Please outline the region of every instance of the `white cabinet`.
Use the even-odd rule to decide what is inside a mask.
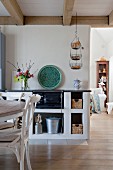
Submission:
[[[43,108],[45,109],[36,108],[35,111],[34,115],[33,122],[30,129],[30,139],[88,139],[89,137],[89,125],[90,113],[89,109],[90,95],[90,91],[84,91],[74,90],[72,91],[64,91],[64,99],[63,97],[64,103],[64,107],[59,109],[53,109]],[[61,119],[59,132],[55,134],[51,134],[47,132],[47,127],[46,120],[45,122],[46,117],[60,117]],[[42,117],[42,133],[40,134],[35,134],[35,115],[36,117],[39,113]]]
[[[65,89],[65,91],[61,91],[61,93],[63,92],[63,101],[60,103],[63,103],[60,108],[53,108],[55,107],[49,108],[36,108],[33,116],[33,120],[31,125],[30,128],[30,139],[89,139],[89,133],[90,111],[89,107],[90,103],[90,90],[84,90],[86,91],[80,90],[76,90],[66,91]],[[59,133],[53,134],[48,133],[47,129],[46,118],[48,118],[49,117],[55,117],[60,118],[60,122],[58,132]],[[42,117],[42,133],[40,134],[35,134],[35,118],[39,113]],[[9,91],[11,92],[7,92],[8,99],[11,99],[18,98],[18,96],[20,96],[21,91]],[[34,92],[33,91],[23,92],[28,94],[26,95],[30,95]],[[59,93],[59,91],[52,91],[55,93]],[[40,94],[40,91],[37,90],[37,94]],[[41,92],[43,95],[43,91],[41,91]],[[55,106],[58,107],[58,105]]]

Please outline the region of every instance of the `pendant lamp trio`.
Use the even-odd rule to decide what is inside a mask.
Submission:
[[[73,69],[80,69],[82,66],[82,49],[83,51],[84,47],[82,47],[82,45],[77,34],[77,12],[76,14],[76,27],[75,36],[72,42],[71,43],[70,56],[71,60],[70,60],[69,64],[72,70]]]

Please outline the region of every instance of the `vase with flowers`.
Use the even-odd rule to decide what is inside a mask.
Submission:
[[[29,70],[24,71],[26,72],[21,72],[21,71],[16,75],[17,79],[19,76],[21,79],[21,88],[22,90],[26,90],[29,89],[28,81],[29,79],[30,78],[35,76],[32,74],[30,74]]]
[[[34,74],[37,70],[32,74],[30,72],[31,68],[34,64],[35,63],[31,63],[31,59],[28,65],[26,62],[26,68],[25,70],[23,63],[21,67],[19,65],[17,61],[17,66],[15,66],[15,65],[8,61],[8,64],[9,62],[12,66],[13,65],[13,66],[16,70],[17,71],[16,78],[18,78],[21,82],[21,90],[25,90],[29,89],[28,81],[29,79],[34,77]]]

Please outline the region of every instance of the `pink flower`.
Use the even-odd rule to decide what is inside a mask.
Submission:
[[[22,74],[22,72],[19,72],[19,76],[23,75]]]
[[[30,77],[34,77],[33,73],[32,75],[31,73]]]

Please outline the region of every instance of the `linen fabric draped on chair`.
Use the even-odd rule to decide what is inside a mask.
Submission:
[[[29,153],[29,128],[32,121],[32,119],[35,107],[35,104],[40,100],[41,96],[39,95],[33,95],[27,98],[26,103],[22,113],[22,128],[20,129],[13,129],[9,131],[0,131],[0,148],[8,148],[12,150],[15,154],[17,158],[17,160],[20,164],[20,170],[24,170],[24,154],[26,150],[26,157],[28,168],[30,170],[32,170],[30,162]]]
[[[15,128],[13,127],[17,126],[17,122],[18,124],[17,120],[14,120],[10,122],[6,121],[8,122],[0,122],[0,130],[3,130],[1,129],[5,130],[11,128]],[[18,96],[17,94],[13,96],[13,100],[15,100],[15,99],[19,101],[23,100],[22,99],[25,95],[23,92],[21,94],[20,92]],[[4,92],[2,93],[1,91],[0,96],[0,100],[4,100],[4,96],[7,100],[7,97],[11,97],[9,95],[8,96],[6,92]]]
[[[103,112],[101,111],[106,111],[105,106],[106,95],[104,93],[102,89],[103,88],[91,88],[90,99],[91,97],[92,103],[92,111],[98,113]]]

